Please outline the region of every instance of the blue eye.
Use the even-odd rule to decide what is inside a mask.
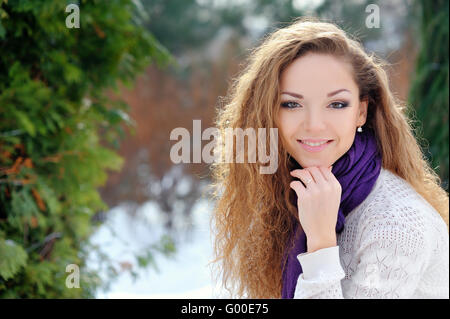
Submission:
[[[286,102],[281,103],[281,106],[285,108],[292,109],[298,107],[296,106],[301,106],[298,103],[290,101]]]
[[[337,107],[331,107],[335,109],[340,109],[344,108],[348,106],[348,103],[346,102],[334,102],[329,105],[341,105]]]
[[[289,109],[293,109],[301,106],[299,103],[291,101],[281,102],[281,107]],[[347,102],[334,102],[329,105],[331,105],[333,109],[341,109],[346,107],[350,104]]]

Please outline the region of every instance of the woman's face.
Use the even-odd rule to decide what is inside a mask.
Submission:
[[[367,113],[367,101],[359,101],[359,90],[357,84],[354,82],[350,65],[330,55],[310,53],[297,59],[282,72],[280,85],[281,104],[277,119],[277,124],[282,142],[289,154],[304,168],[315,166],[321,166],[328,167],[348,151],[353,143],[357,127],[364,125]],[[326,144],[315,146],[322,142]]]

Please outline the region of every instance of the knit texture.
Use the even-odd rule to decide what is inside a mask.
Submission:
[[[344,230],[336,236],[339,249],[339,260],[335,261],[336,267],[327,267],[326,271],[316,271],[317,275],[306,280],[304,274],[300,275],[296,287],[294,298],[449,298],[449,236],[446,225],[436,210],[430,205],[403,179],[382,167],[380,174],[372,191],[364,201],[347,215]]]

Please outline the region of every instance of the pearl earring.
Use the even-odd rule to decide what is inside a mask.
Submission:
[[[361,132],[359,133],[363,132],[362,127],[358,127],[357,130],[357,132]]]

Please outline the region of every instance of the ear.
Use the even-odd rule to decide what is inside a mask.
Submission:
[[[368,107],[368,98],[366,97],[362,99],[359,104],[359,108],[358,121],[357,119],[358,126],[362,126],[366,123]]]

